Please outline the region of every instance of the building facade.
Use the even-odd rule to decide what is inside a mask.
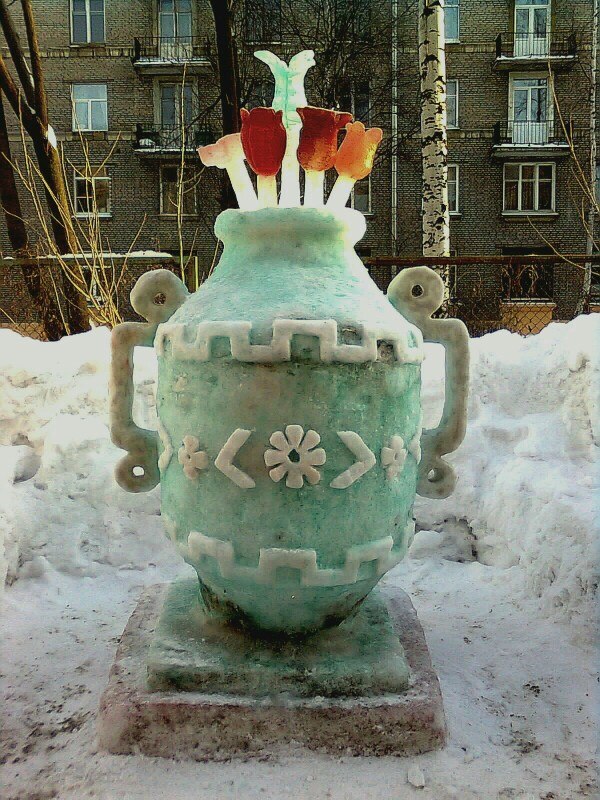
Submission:
[[[213,18],[207,0],[33,0],[44,64],[51,121],[64,156],[75,220],[85,244],[90,218],[99,221],[103,249],[119,253],[142,250],[165,251],[192,261],[199,276],[211,269],[216,245],[211,227],[219,209],[220,177],[202,169],[194,149],[220,136],[219,102]],[[580,172],[588,172],[590,145],[590,77],[592,0],[446,0],[451,249],[458,255],[586,252],[585,195]],[[242,101],[248,106],[272,102],[272,84],[266,67],[252,59],[253,49],[268,48],[285,57],[314,43],[318,65],[310,74],[309,102],[351,110],[357,118],[384,128],[386,144],[371,178],[358,184],[351,202],[367,215],[367,233],[358,250],[363,257],[417,256],[421,250],[421,167],[419,141],[417,5],[407,0],[324,0],[303,6],[302,0],[245,0],[235,20],[242,76]],[[518,296],[520,291],[547,304],[554,319],[570,318],[580,293],[581,268],[531,273],[505,277],[468,266],[453,269],[452,295]],[[12,120],[13,158],[20,159],[20,135]],[[5,225],[0,219],[0,250],[9,255]],[[35,225],[34,213],[24,197],[23,205]]]

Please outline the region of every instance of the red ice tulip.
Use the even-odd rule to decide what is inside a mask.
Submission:
[[[242,127],[241,132],[241,140],[246,159],[252,169],[258,176],[269,177],[275,176],[279,172],[285,151],[286,145],[286,131],[282,122],[282,111],[276,111],[272,108],[258,107],[249,111],[245,109],[241,110]]]
[[[333,167],[337,151],[337,132],[352,120],[352,114],[341,112],[308,106],[308,107],[296,109],[302,120],[303,125],[300,135],[300,141],[297,153],[299,162],[306,171],[324,171]]]

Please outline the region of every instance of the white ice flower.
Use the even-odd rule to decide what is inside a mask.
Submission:
[[[183,467],[183,471],[190,480],[194,480],[197,478],[199,471],[208,467],[209,460],[206,452],[200,450],[199,440],[193,436],[189,435],[182,438],[183,445],[178,452],[178,458],[179,462]]]
[[[264,455],[265,462],[268,467],[274,467],[268,472],[273,481],[278,482],[287,474],[286,486],[290,488],[302,488],[304,484],[304,476],[313,485],[319,482],[322,474],[314,467],[325,464],[326,458],[325,449],[316,447],[320,441],[320,435],[313,430],[308,430],[305,436],[303,428],[299,425],[288,425],[285,430],[285,434],[281,431],[274,432],[269,439],[275,449],[268,449]]]
[[[381,460],[382,464],[386,469],[387,478],[390,480],[394,478],[400,473],[405,461],[407,453],[404,446],[404,440],[398,435],[392,436],[388,447],[383,447],[381,453]]]

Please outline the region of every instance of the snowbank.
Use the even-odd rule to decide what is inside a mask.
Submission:
[[[469,426],[465,442],[452,460],[461,475],[454,496],[443,501],[417,500],[417,523],[423,530],[416,538],[412,556],[421,558],[451,552],[458,558],[506,568],[517,566],[520,577],[514,591],[539,597],[545,614],[589,617],[589,604],[598,581],[595,536],[600,516],[593,500],[593,461],[600,442],[600,416],[595,402],[600,395],[600,367],[597,344],[600,340],[600,316],[582,317],[568,324],[553,324],[537,336],[526,338],[503,331],[472,341],[472,383]],[[107,422],[109,332],[102,328],[55,343],[38,343],[0,329],[0,534],[4,539],[0,583],[43,573],[49,566],[74,576],[93,576],[101,563],[122,569],[140,568],[172,558],[164,539],[159,514],[159,489],[142,496],[123,493],[115,484],[111,473],[120,452],[109,441]],[[137,423],[153,427],[155,364],[151,350],[139,349],[136,356]],[[424,367],[425,425],[435,424],[443,396],[443,351],[430,345]]]

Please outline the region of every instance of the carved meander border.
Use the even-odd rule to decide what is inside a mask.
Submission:
[[[230,339],[231,357],[236,360],[257,363],[285,362],[291,360],[292,339],[294,335],[312,336],[319,339],[320,361],[326,363],[338,362],[355,364],[380,360],[379,341],[392,346],[395,360],[403,364],[420,364],[423,358],[422,336],[417,327],[406,332],[367,325],[356,326],[362,338],[359,344],[339,343],[338,323],[334,320],[316,320],[274,319],[271,342],[267,344],[251,344],[250,339],[253,323],[249,321],[208,321],[190,325],[183,323],[162,323],[156,332],[155,345],[159,357],[166,354],[166,343],[170,342],[172,358],[183,360],[206,361],[211,360],[211,341],[216,338],[226,338]]]
[[[233,543],[194,531],[190,532],[187,541],[187,548],[181,543],[178,550],[192,561],[199,561],[203,558],[211,558],[217,562],[221,576],[226,579],[241,580],[271,587],[277,586],[277,570],[282,567],[297,569],[300,574],[300,585],[304,587],[328,587],[355,584],[359,579],[360,566],[364,563],[376,561],[376,576],[380,577],[401,561],[414,536],[415,524],[411,519],[406,525],[400,547],[395,548],[391,535],[363,545],[352,546],[346,552],[344,566],[340,568],[320,568],[316,549],[260,548],[258,562],[255,566],[237,563]],[[177,544],[176,530],[173,522],[165,517],[165,526],[171,538]]]

